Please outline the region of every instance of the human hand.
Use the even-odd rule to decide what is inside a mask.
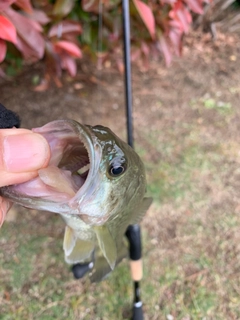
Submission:
[[[25,182],[37,176],[38,170],[47,166],[50,158],[50,148],[45,138],[38,134],[26,129],[0,129],[0,187]],[[11,204],[7,199],[0,197],[0,228],[4,220],[7,212],[10,208]]]

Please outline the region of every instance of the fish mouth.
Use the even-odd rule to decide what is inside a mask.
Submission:
[[[40,134],[47,140],[51,151],[51,156],[49,164],[46,168],[40,169],[37,177],[27,182],[3,188],[2,193],[9,198],[22,205],[32,208],[45,209],[49,211],[60,213],[69,213],[79,214],[79,204],[85,198],[88,191],[93,189],[94,179],[98,171],[101,158],[101,149],[94,134],[90,126],[80,124],[73,120],[58,120],[49,123],[42,127],[33,129],[33,132]],[[73,210],[69,211],[69,207]]]

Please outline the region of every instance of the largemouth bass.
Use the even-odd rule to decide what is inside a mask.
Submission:
[[[97,281],[111,271],[124,255],[123,237],[128,225],[138,223],[151,203],[151,199],[144,197],[146,190],[146,182],[144,166],[136,152],[127,144],[121,140],[108,128],[101,126],[93,126],[84,125],[72,120],[59,120],[48,123],[42,127],[33,129],[33,131],[42,135],[48,141],[51,151],[51,158],[48,166],[38,171],[38,176],[27,182],[1,188],[1,195],[6,198],[25,207],[53,212],[60,214],[66,223],[63,245],[66,263],[72,264],[95,260],[95,265],[92,280]],[[96,252],[101,253],[96,258]]]

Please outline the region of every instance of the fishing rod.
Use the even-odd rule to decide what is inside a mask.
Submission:
[[[129,0],[122,0],[122,16],[123,38],[124,60],[125,97],[126,103],[127,129],[127,136],[128,144],[134,149],[133,128],[132,103],[132,92],[131,69],[131,64],[130,23],[129,4]],[[137,224],[129,226],[125,234],[128,240],[129,244],[129,252],[130,264],[131,276],[133,281],[134,287],[134,294],[133,315],[132,320],[143,320],[143,316],[142,303],[140,295],[140,281],[142,278],[142,274],[141,243],[141,233],[140,226]]]
[[[133,128],[132,105],[132,96],[131,73],[131,58],[130,60],[131,55],[130,32],[130,25],[129,4],[129,0],[122,0],[122,17],[123,39],[124,62],[125,69],[124,67],[125,93],[126,106],[127,126],[127,137],[128,143],[133,149],[134,147],[133,136]]]

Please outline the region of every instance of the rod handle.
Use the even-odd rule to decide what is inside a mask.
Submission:
[[[129,225],[125,234],[129,242],[129,251],[130,259],[135,261],[141,259],[141,235],[140,226],[137,224],[133,224],[135,225]]]
[[[143,312],[142,307],[142,302],[140,301],[136,303],[135,302],[133,309],[133,315],[132,320],[144,320]]]
[[[142,279],[143,275],[142,259],[138,259],[140,260],[130,260],[130,264],[131,276],[132,280],[136,282],[136,281],[138,282]]]

